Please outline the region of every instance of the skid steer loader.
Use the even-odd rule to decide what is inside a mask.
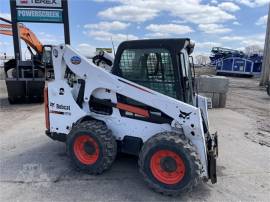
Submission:
[[[44,89],[46,124],[46,134],[53,139],[66,142],[68,154],[76,166],[92,174],[99,174],[110,168],[116,156],[117,151],[138,155],[139,170],[148,185],[156,191],[168,195],[176,195],[190,190],[202,180],[206,181],[210,179],[212,183],[216,183],[216,158],[218,153],[217,134],[210,134],[208,127],[207,99],[194,93],[193,80],[189,57],[193,50],[194,46],[189,39],[153,39],[145,40],[126,41],[120,44],[116,54],[111,73],[94,64],[68,45],[61,45],[53,47],[52,54],[55,80],[48,82],[48,87]]]

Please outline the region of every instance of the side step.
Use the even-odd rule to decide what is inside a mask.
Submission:
[[[46,129],[45,134],[53,140],[56,140],[62,142],[66,142],[66,134],[58,133],[53,133],[48,130],[47,131]]]

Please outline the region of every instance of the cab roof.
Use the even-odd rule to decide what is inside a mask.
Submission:
[[[125,41],[120,44],[117,51],[118,52],[122,53],[121,52],[126,49],[135,49],[154,48],[165,48],[179,52],[183,49],[187,49],[188,54],[191,54],[193,51],[194,47],[194,43],[191,42],[189,38],[167,38],[165,39],[149,39],[135,40]]]

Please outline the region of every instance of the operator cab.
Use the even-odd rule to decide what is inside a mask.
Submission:
[[[52,45],[44,45],[43,47],[42,56],[41,60],[44,67],[46,78],[48,80],[52,79],[54,78],[54,74],[52,58]]]
[[[189,59],[189,55],[192,53],[194,46],[188,38],[182,38],[180,39],[159,39],[126,41],[121,43],[118,48],[112,70],[112,73],[116,75],[146,87],[163,94],[187,103],[192,104],[194,103],[193,78]]]
[[[44,45],[43,47],[42,62],[47,66],[52,66],[52,45]]]

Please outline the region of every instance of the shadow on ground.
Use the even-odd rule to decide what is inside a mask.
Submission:
[[[40,144],[28,150],[24,150],[21,154],[15,151],[10,155],[2,160],[1,165],[1,182],[20,185],[27,189],[33,189],[37,191],[46,189],[49,192],[53,192],[58,189],[57,195],[70,195],[71,198],[76,199],[80,199],[80,195],[75,196],[76,189],[80,193],[84,186],[89,187],[89,191],[81,193],[84,199],[86,199],[95,194],[95,200],[102,200],[107,198],[105,197],[117,198],[120,200],[124,200],[126,196],[130,200],[140,201],[151,200],[166,200],[177,199],[165,196],[154,192],[148,188],[138,170],[137,162],[138,158],[134,156],[123,154],[118,154],[116,159],[111,169],[100,175],[94,176],[78,170],[71,162],[65,152],[65,145],[62,143],[49,140],[45,141],[45,143]],[[187,199],[202,200],[206,200],[210,193],[211,185],[201,184],[190,193],[183,193],[178,199],[189,200]],[[96,190],[100,188],[104,191],[102,193]],[[119,196],[119,193],[124,193],[125,196]],[[59,188],[64,186],[68,184],[65,189]]]

